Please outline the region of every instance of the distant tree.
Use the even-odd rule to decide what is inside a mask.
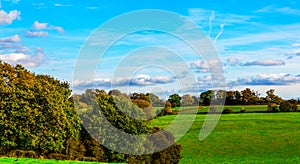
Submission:
[[[137,104],[138,107],[144,109],[151,106],[150,102],[147,101],[142,99],[135,99],[131,100],[133,103]]]
[[[288,101],[284,100],[286,101],[283,101],[281,102],[279,107],[280,111],[284,112],[288,112],[292,110],[292,104]]]
[[[172,94],[169,98],[168,100],[171,104],[172,108],[181,106],[181,97],[177,94]]]
[[[166,109],[171,109],[172,106],[170,102],[168,101],[166,101],[165,106]]]
[[[152,106],[163,106],[163,102],[158,96],[153,93],[147,93],[146,96],[148,96],[150,100]]]
[[[280,104],[283,100],[283,99],[276,95],[275,94],[275,90],[273,89],[271,89],[267,91],[266,94],[267,94],[266,99],[268,102],[268,104],[273,103]]]
[[[243,104],[254,105],[258,103],[259,99],[259,94],[253,90],[249,89],[251,88],[246,88],[245,90],[241,91],[242,95],[242,102]]]
[[[192,96],[193,100],[194,100],[193,105],[197,105],[198,107],[199,103],[199,98],[195,97],[197,96]]]
[[[298,105],[297,104],[293,104],[292,109],[295,113],[296,112],[298,111]]]
[[[190,106],[194,105],[194,98],[189,95],[190,94],[186,94],[182,96],[182,105],[185,106]]]
[[[212,97],[213,97],[213,91],[211,90],[207,90],[209,91],[203,92],[200,94],[199,103],[199,104],[204,105],[210,105]]]
[[[132,102],[138,105],[138,107],[144,109],[151,106],[151,104],[150,97],[146,95],[143,93],[133,93],[129,95]]]
[[[85,127],[88,132],[92,132],[92,136],[97,136],[97,140],[102,144],[106,145],[110,145],[114,147],[119,147],[119,145],[113,145],[116,143],[114,141],[120,141],[125,144],[134,142],[144,146],[138,146],[133,148],[138,152],[143,152],[147,148],[152,149],[156,147],[158,143],[156,142],[146,145],[146,140],[137,138],[132,141],[127,138],[123,138],[118,135],[114,136],[110,133],[117,133],[113,129],[108,126],[108,122],[113,126],[119,130],[127,133],[135,135],[150,134],[154,129],[148,126],[146,121],[141,119],[136,118],[144,117],[145,113],[141,110],[133,103],[127,97],[123,97],[121,93],[120,96],[114,96],[103,93],[98,95],[95,99],[88,102],[96,102],[96,104],[89,104],[92,108],[81,114],[81,118],[85,125],[90,125]],[[88,142],[90,148],[89,151],[94,150],[98,154],[97,158],[104,158],[111,162],[121,161],[125,161],[129,160],[134,163],[142,163],[146,159],[141,159],[137,156],[122,154],[108,149],[104,147],[100,147],[95,143],[91,140],[93,142]],[[152,155],[145,155],[148,157],[144,157],[149,161],[165,161],[169,163],[174,160],[178,161],[181,158],[180,153],[180,149],[173,149],[176,148],[180,148],[180,146],[175,144],[171,144],[172,151],[163,151],[156,153]],[[168,131],[165,134],[156,138],[151,138],[152,140],[159,141],[163,140],[164,144],[166,144],[165,142],[173,143],[174,137]],[[88,95],[85,94],[81,95],[91,99],[93,97]],[[107,121],[102,118],[101,115],[104,115]],[[165,157],[170,157],[170,159],[165,159]],[[99,105],[101,112],[97,107]],[[91,155],[95,156],[92,152]],[[169,156],[165,156],[165,154]],[[102,150],[103,148],[104,152]]]

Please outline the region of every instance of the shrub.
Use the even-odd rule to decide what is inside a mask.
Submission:
[[[279,111],[278,105],[275,103],[272,103],[268,104],[268,111]]]
[[[234,112],[231,110],[231,109],[227,108],[223,110],[222,114],[229,114]]]
[[[293,104],[292,109],[295,113],[296,112],[298,111],[298,105],[297,104]]]
[[[288,101],[283,101],[280,105],[279,107],[280,111],[285,112],[291,111],[292,110],[292,106],[290,102]]]
[[[28,150],[13,150],[9,152],[6,156],[11,157],[26,158],[37,158],[38,156],[36,153],[36,152]]]
[[[245,113],[245,108],[243,106],[240,111],[241,113]]]
[[[174,143],[174,138],[172,134],[169,132],[165,131],[155,138],[151,138],[151,146],[152,150],[161,145],[168,145],[172,143],[173,143],[172,145],[162,151],[147,155],[145,155],[129,156],[128,161],[128,163],[144,163],[148,164],[149,163],[153,163],[174,164],[179,163],[179,161],[182,157],[180,154],[181,149],[182,149],[181,145],[176,145],[178,144]],[[156,132],[160,131],[160,128],[156,127],[152,128],[152,133],[156,133]]]

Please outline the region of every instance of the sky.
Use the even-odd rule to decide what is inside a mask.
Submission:
[[[143,0],[137,2],[132,0],[117,1],[93,0],[80,1],[58,0],[49,1],[29,0],[0,0],[0,60],[14,65],[21,64],[31,71],[37,74],[48,74],[60,80],[69,81],[74,92],[80,92],[88,88],[111,89],[119,89],[126,92],[153,92],[164,98],[173,93],[199,95],[200,92],[210,89],[224,88],[230,90],[242,90],[248,87],[259,92],[263,97],[268,89],[275,89],[275,93],[286,99],[300,97],[300,73],[299,69],[300,57],[300,1],[273,1],[269,0],[259,1],[247,1],[235,0],[219,1],[215,0],[205,1],[193,0],[189,1],[153,0],[149,1]],[[186,40],[197,40],[194,35],[185,35],[186,41],[173,34],[183,29],[192,31],[188,34],[193,34],[193,30],[185,24],[179,24],[170,19],[163,22],[155,22],[155,14],[139,22],[134,18],[121,22],[120,26],[112,28],[121,30],[131,24],[152,21],[163,28],[171,27],[177,29],[169,33],[154,29],[139,30],[115,41],[109,46],[101,57],[97,50],[91,50],[87,55],[83,49],[93,37],[94,46],[101,47],[118,33],[106,29],[100,36],[92,37],[95,32],[105,24],[127,13],[146,10],[147,9],[157,9],[179,15],[197,25],[205,37],[209,39],[204,45],[211,45],[217,53],[217,58],[221,63],[206,59],[193,50]],[[210,67],[216,67],[221,66],[224,83],[219,85],[212,82],[220,76],[211,72]],[[88,66],[81,68],[76,64],[86,56],[86,63],[97,63],[97,69],[91,70]],[[77,67],[81,72],[74,81],[74,72]],[[84,76],[92,73],[94,77]],[[88,57],[92,53],[94,58]]]

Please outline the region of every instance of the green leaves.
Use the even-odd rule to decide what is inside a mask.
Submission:
[[[6,143],[13,143],[9,145],[19,148],[18,149],[36,150],[40,152],[63,151],[65,146],[65,141],[72,136],[76,139],[78,136],[80,129],[80,121],[73,106],[73,102],[68,99],[71,94],[68,83],[60,81],[46,75],[36,75],[30,72],[20,65],[13,67],[5,63],[0,63],[0,135],[2,136],[0,139],[0,146],[5,146]]]

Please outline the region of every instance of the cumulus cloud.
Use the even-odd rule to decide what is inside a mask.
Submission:
[[[0,25],[3,24],[10,24],[15,20],[20,18],[20,14],[21,14],[19,11],[15,10],[13,10],[8,13],[4,12],[6,11],[0,10]]]
[[[49,27],[52,31],[52,29],[57,31],[61,33],[65,32],[64,31],[62,27],[56,26],[51,26]]]
[[[253,61],[244,62],[244,63],[240,60],[234,57],[231,57],[226,59],[226,65],[233,66],[239,66],[237,65],[242,66],[276,66],[285,65],[285,62],[282,60],[266,59],[257,60]]]
[[[62,27],[50,25],[49,23],[43,23],[36,20],[33,24],[34,29],[37,30],[55,30],[61,33],[65,32],[64,31]]]
[[[98,87],[107,88],[113,86],[120,86],[118,87],[125,86],[145,86],[161,84],[165,84],[174,82],[175,78],[174,77],[164,76],[151,76],[143,74],[139,74],[139,75],[134,76],[131,78],[116,78],[112,80],[113,79],[105,78],[99,78],[92,80],[82,82],[76,81],[72,84],[77,88],[89,88]]]
[[[205,62],[201,60],[196,60],[194,61],[190,64],[192,69],[197,69],[199,73],[200,72],[209,72],[209,65]]]
[[[239,64],[239,60],[237,58],[231,57],[230,58],[226,58],[228,59],[226,60],[228,65],[235,66]]]
[[[282,60],[265,59],[264,59],[260,60],[259,60],[243,63],[240,65],[244,66],[274,66],[285,65],[285,62]]]
[[[1,38],[0,39],[0,50],[9,49],[15,49],[20,48],[19,42],[21,42],[21,39],[19,35],[17,34],[15,34],[15,35],[7,37]]]
[[[28,55],[24,53],[16,53],[4,54],[0,54],[0,60],[8,63],[13,65],[20,64],[21,64],[26,67],[36,67],[40,65],[43,61],[44,57],[44,54],[41,48],[36,48],[36,54],[32,55]]]
[[[297,51],[293,53],[286,54],[287,58],[287,59],[291,59],[297,56],[300,56],[300,52],[297,52]]]
[[[130,78],[129,84],[131,85],[138,86],[144,86],[157,84],[161,84],[170,83],[174,81],[174,77],[162,76],[153,76],[153,77],[148,75],[142,74],[134,76],[131,80]]]
[[[26,53],[30,51],[31,50],[27,47],[25,46],[21,46],[16,49],[15,53]]]
[[[234,81],[229,84],[233,86],[244,85],[287,85],[300,82],[300,75],[294,75],[282,73],[283,74],[259,74],[254,77],[246,77],[237,79],[237,81]]]
[[[15,35],[3,38],[0,38],[0,45],[1,43],[10,42],[21,42],[21,39],[19,35],[17,34],[15,34]]]
[[[182,79],[187,77],[188,73],[187,71],[182,71],[180,74],[176,75],[177,80],[178,79]]]
[[[30,37],[47,37],[48,36],[48,32],[40,31],[32,31],[28,30],[25,35],[25,36]]]
[[[37,21],[35,21],[33,25],[36,30],[38,30],[47,29],[48,23],[41,23]]]
[[[218,71],[222,70],[223,64],[224,63],[222,63],[218,60],[209,60],[205,61],[201,60],[196,60],[194,61],[190,64],[191,68],[196,70],[198,72],[202,73],[206,73],[210,71]]]

